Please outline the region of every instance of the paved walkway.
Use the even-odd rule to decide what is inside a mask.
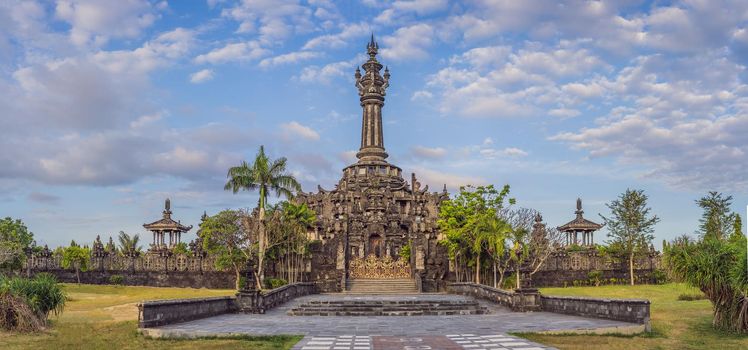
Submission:
[[[633,324],[618,321],[588,318],[545,312],[513,312],[496,304],[479,300],[481,304],[489,308],[490,313],[485,315],[425,316],[378,316],[372,317],[350,316],[287,316],[286,312],[298,304],[314,300],[352,300],[375,299],[468,300],[472,297],[449,294],[422,294],[391,296],[371,296],[331,294],[322,294],[297,298],[262,315],[229,314],[177,324],[148,329],[148,334],[157,337],[183,337],[216,336],[235,334],[263,335],[298,334],[307,336],[295,348],[309,350],[419,349],[549,349],[537,344],[508,336],[507,332],[525,332],[579,330],[602,328],[627,327]],[[407,340],[419,339],[424,343],[407,345],[414,342]],[[448,348],[443,344],[451,344]]]

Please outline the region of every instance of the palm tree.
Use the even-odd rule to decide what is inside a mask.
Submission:
[[[135,234],[131,236],[124,232],[125,231],[120,231],[118,237],[119,244],[120,246],[120,250],[121,254],[125,255],[139,253],[141,252],[141,248],[138,244],[140,239],[139,234]]]
[[[286,173],[287,158],[283,157],[271,161],[264,151],[265,147],[261,146],[252,165],[243,160],[239,166],[231,167],[228,171],[228,180],[224,187],[225,190],[230,190],[235,194],[241,190],[259,190],[258,208],[259,212],[258,253],[258,261],[257,282],[258,288],[262,288],[261,282],[264,278],[264,257],[267,246],[267,240],[264,223],[268,192],[274,192],[277,197],[283,196],[289,199],[293,197],[293,191],[301,191],[301,186],[293,175]]]
[[[293,260],[287,258],[287,263],[289,272],[288,279],[289,283],[295,283],[297,272],[301,270],[300,266],[302,262],[302,258],[304,253],[305,244],[308,240],[307,233],[309,229],[313,226],[317,219],[316,213],[305,204],[298,204],[291,202],[283,202],[283,213],[284,219],[290,227],[289,237],[287,237],[287,244],[288,246],[287,253]]]
[[[497,280],[497,271],[496,266],[497,262],[505,253],[507,235],[512,232],[511,225],[491,211],[492,212],[482,216],[477,223],[477,235],[474,244],[474,249],[478,248],[483,249],[485,247],[492,258],[493,262],[494,287],[499,288],[502,282]],[[501,279],[503,282],[503,269],[501,272]],[[480,275],[476,274],[476,278]],[[479,258],[478,265],[479,267]]]

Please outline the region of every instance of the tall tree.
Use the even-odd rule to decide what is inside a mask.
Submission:
[[[740,215],[736,213],[734,215],[734,220],[732,233],[730,237],[730,241],[736,242],[740,240],[744,235],[742,231],[742,219]]]
[[[29,231],[23,222],[19,219],[14,219],[7,217],[0,221],[0,268],[17,269],[21,267],[26,257],[25,251],[34,246],[33,233]]]
[[[76,273],[77,283],[81,284],[80,277],[80,272],[83,271],[83,272],[87,271],[90,265],[90,258],[91,252],[88,247],[81,247],[73,240],[68,247],[64,248],[62,252],[62,257],[61,264],[63,268],[73,268]]]
[[[131,236],[123,231],[120,231],[118,237],[119,244],[120,248],[120,253],[123,255],[137,255],[141,253],[142,248],[139,244],[140,239],[139,234],[135,234]]]
[[[734,220],[734,216],[730,208],[733,198],[731,195],[725,196],[720,192],[710,191],[707,195],[695,201],[703,211],[702,217],[700,220],[700,234],[705,237],[710,237],[720,239],[727,237],[732,231]]]
[[[660,219],[656,215],[650,214],[651,208],[647,206],[647,196],[643,190],[634,190],[628,189],[618,197],[619,198],[605,205],[611,210],[611,216],[607,217],[600,215],[609,229],[608,237],[612,240],[610,243],[619,245],[623,254],[628,257],[628,261],[630,278],[630,284],[634,286],[634,258],[638,255],[647,251],[647,249],[653,238],[654,227]]]
[[[229,169],[227,174],[228,180],[224,187],[225,190],[230,190],[235,194],[242,190],[255,190],[259,191],[258,208],[259,229],[258,256],[258,269],[257,273],[259,282],[264,280],[264,260],[267,249],[267,235],[265,231],[265,213],[268,195],[272,192],[278,197],[283,196],[288,199],[293,198],[293,193],[301,190],[301,186],[292,174],[286,173],[287,160],[284,156],[273,161],[265,154],[264,147],[261,146],[252,164],[243,161],[240,165]],[[262,283],[258,282],[261,289]]]
[[[490,235],[504,235],[502,230],[493,230],[489,227],[495,224],[496,228],[504,227],[498,223],[491,223],[490,217],[496,217],[507,201],[510,205],[515,203],[514,198],[508,198],[510,189],[507,184],[499,191],[492,185],[475,187],[470,185],[461,188],[459,193],[454,198],[442,203],[437,223],[446,237],[440,243],[447,247],[450,257],[457,264],[460,257],[465,257],[474,260],[475,272],[474,283],[480,283],[481,259],[487,251],[489,241],[497,241],[500,237],[489,238]]]
[[[255,242],[249,235],[251,228],[244,225],[246,221],[243,217],[243,213],[233,210],[225,210],[215,215],[208,217],[201,222],[198,234],[203,240],[203,246],[206,251],[216,256],[215,265],[220,269],[231,268],[235,274],[235,286],[237,290],[241,290],[241,271],[252,257],[252,246]]]
[[[292,202],[283,202],[282,208],[283,212],[283,218],[288,228],[288,235],[286,239],[286,254],[285,261],[288,274],[287,282],[294,283],[299,280],[299,276],[302,266],[306,245],[308,238],[307,232],[312,228],[317,219],[316,213],[305,204],[299,204]]]

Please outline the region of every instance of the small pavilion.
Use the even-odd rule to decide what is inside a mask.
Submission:
[[[148,224],[144,224],[143,227],[152,232],[153,236],[152,250],[170,249],[172,248],[181,242],[181,234],[187,232],[192,229],[192,226],[184,226],[178,221],[174,221],[171,217],[172,212],[170,209],[170,199],[165,199],[165,207],[162,219]],[[169,238],[167,245],[165,237],[167,233]]]
[[[563,225],[558,227],[559,231],[564,232],[566,236],[565,243],[566,246],[572,245],[593,246],[594,244],[594,232],[603,227],[603,225],[588,220],[583,217],[582,202],[578,197],[576,206],[577,210],[575,211],[576,217],[575,219]]]

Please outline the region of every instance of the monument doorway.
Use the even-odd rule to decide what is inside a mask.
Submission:
[[[383,241],[382,237],[378,234],[374,234],[369,237],[369,254],[372,254],[378,258],[381,258],[383,254]]]

